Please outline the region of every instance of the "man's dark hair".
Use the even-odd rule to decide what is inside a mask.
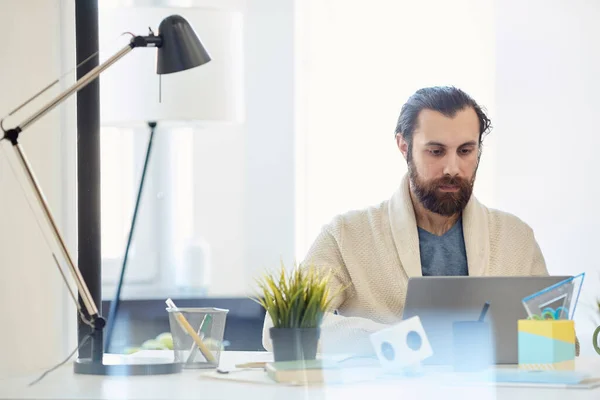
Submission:
[[[408,153],[411,154],[412,150],[413,134],[417,124],[417,119],[419,114],[422,110],[427,109],[439,112],[448,117],[454,117],[457,112],[469,107],[474,109],[479,120],[479,142],[481,146],[483,138],[491,128],[491,122],[482,109],[470,96],[460,89],[453,87],[429,87],[420,89],[411,96],[403,106],[400,113],[395,130],[395,134],[401,134],[408,145]]]

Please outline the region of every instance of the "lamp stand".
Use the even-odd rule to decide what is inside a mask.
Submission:
[[[112,334],[115,327],[116,319],[121,299],[121,293],[128,260],[129,252],[133,237],[137,220],[138,213],[146,177],[147,170],[148,166],[157,124],[156,122],[148,122],[148,126],[150,129],[150,133],[140,181],[135,205],[125,251],[115,294],[110,304],[110,310],[108,316],[108,321],[104,345],[104,351],[108,353],[110,349]]]

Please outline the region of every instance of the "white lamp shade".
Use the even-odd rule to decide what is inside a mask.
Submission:
[[[100,62],[104,61],[129,42],[131,35],[119,36],[126,32],[147,36],[150,28],[158,35],[158,25],[165,17],[175,14],[183,16],[192,26],[212,58],[208,63],[192,69],[159,77],[156,73],[156,62],[157,52],[155,48],[136,48],[104,72],[100,77],[101,121],[103,125],[119,125],[144,121],[178,120],[226,122],[240,123],[243,119],[243,58],[242,15],[238,12],[205,8],[122,7],[118,8],[99,8]]]

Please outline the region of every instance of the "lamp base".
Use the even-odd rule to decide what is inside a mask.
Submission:
[[[182,368],[182,364],[169,361],[164,358],[137,358],[113,354],[105,354],[102,363],[85,358],[81,359],[77,359],[74,363],[74,371],[76,374],[97,375],[131,376],[138,375],[151,375],[172,374],[181,372]]]

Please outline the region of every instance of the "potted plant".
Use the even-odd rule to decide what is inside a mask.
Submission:
[[[599,323],[599,325],[595,330],[593,334],[593,346],[596,352],[600,355],[600,346],[598,342],[598,339],[600,334],[600,318],[596,318],[596,322]],[[600,315],[600,299],[596,299],[596,310]]]
[[[270,333],[275,361],[311,360],[316,358],[318,343],[320,336],[320,328],[324,314],[328,310],[332,300],[342,289],[333,294],[329,291],[330,273],[326,274],[313,266],[307,267],[296,267],[288,273],[282,261],[280,271],[272,274],[266,274],[257,282],[261,293],[255,300],[266,310],[273,323]]]
[[[600,345],[599,341],[600,337],[600,297],[596,297],[588,306],[591,306],[592,321],[594,325],[597,325],[592,335],[592,341],[593,347],[596,353],[600,355]],[[600,277],[600,272],[598,272],[598,277]]]

